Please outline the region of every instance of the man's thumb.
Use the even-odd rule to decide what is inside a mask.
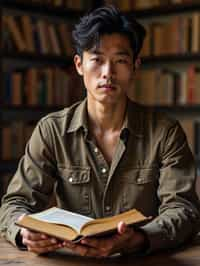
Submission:
[[[118,227],[117,227],[119,235],[120,234],[124,234],[128,229],[127,224],[126,226],[125,222],[121,221],[118,223]]]

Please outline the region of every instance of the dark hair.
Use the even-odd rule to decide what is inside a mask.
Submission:
[[[140,24],[131,16],[126,16],[122,14],[119,10],[112,6],[104,6],[106,7],[101,7],[94,10],[89,13],[81,18],[79,23],[75,25],[72,35],[76,52],[76,53],[82,57],[83,51],[87,51],[98,46],[101,36],[105,34],[119,33],[127,36],[130,42],[132,49],[133,49],[134,59],[135,60],[142,47],[143,41],[146,34],[144,27]]]

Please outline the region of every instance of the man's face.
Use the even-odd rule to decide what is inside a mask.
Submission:
[[[90,51],[84,51],[82,59],[77,54],[74,59],[77,70],[79,74],[83,76],[84,83],[87,91],[88,100],[91,100],[100,102],[103,104],[110,104],[119,102],[126,98],[127,92],[131,84],[133,77],[134,70],[133,59],[133,53],[129,41],[127,37],[116,33],[110,35],[106,34],[102,36],[100,40],[99,47]]]

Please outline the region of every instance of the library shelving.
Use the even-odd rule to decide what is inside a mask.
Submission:
[[[30,136],[35,125],[40,118],[49,113],[55,111],[60,110],[78,100],[82,99],[84,93],[81,81],[76,74],[73,65],[73,48],[71,40],[71,30],[73,25],[82,14],[96,5],[91,0],[83,1],[66,1],[46,0],[42,1],[2,0],[0,6],[0,82],[1,86],[0,97],[0,121],[1,125],[0,132],[0,172],[7,181],[15,171],[17,166],[18,161],[24,151],[25,144]],[[71,88],[72,83],[74,87]]]
[[[171,1],[171,4],[158,4],[157,0],[157,5],[153,6],[153,2],[149,1],[149,8],[145,8],[136,10],[126,10],[130,16],[134,15],[145,27],[147,31],[147,36],[143,48],[141,56],[141,65],[140,70],[136,74],[135,89],[132,96],[135,100],[151,106],[157,110],[164,112],[178,119],[182,125],[188,138],[188,141],[195,156],[199,176],[200,174],[200,85],[199,81],[200,65],[200,2],[196,1]],[[174,2],[180,2],[175,4]]]

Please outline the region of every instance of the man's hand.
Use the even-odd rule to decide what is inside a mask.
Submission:
[[[127,252],[140,250],[143,246],[145,242],[145,237],[143,233],[136,231],[133,229],[127,226],[124,222],[120,222],[118,225],[118,232],[114,235],[109,237],[99,238],[90,237],[82,239],[80,243],[74,243],[69,241],[65,241],[64,244],[66,247],[70,249],[77,254],[82,255],[80,256],[97,257],[106,257],[116,253],[123,252]]]
[[[22,244],[23,244],[27,247],[28,251],[35,252],[33,253],[39,254],[46,253],[54,251],[59,248],[63,247],[63,245],[61,241],[55,238],[49,236],[45,234],[39,233],[34,232],[24,228],[20,230],[20,235],[22,239]],[[22,218],[22,216],[18,218]]]

